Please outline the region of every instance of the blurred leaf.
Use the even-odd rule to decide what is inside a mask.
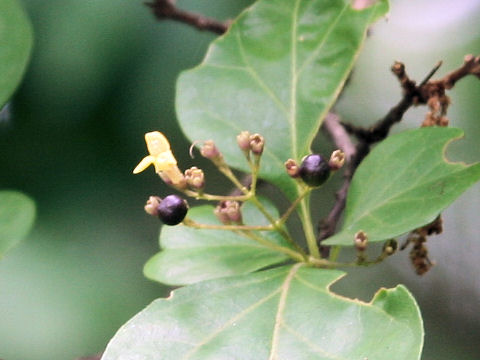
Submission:
[[[408,131],[389,137],[375,148],[361,164],[355,174],[348,194],[345,221],[341,231],[336,235],[326,240],[325,245],[353,245],[354,234],[361,229],[367,233],[369,241],[380,241],[392,238],[432,222],[440,213],[467,189],[480,179],[480,163],[468,166],[462,163],[449,163],[445,157],[446,146],[452,141],[463,136],[463,131],[455,128],[433,128],[429,127]]]
[[[33,224],[35,216],[35,207],[34,203],[30,198],[23,194],[15,191],[0,191],[0,258],[11,248],[19,242],[26,236]]]
[[[182,73],[177,84],[177,113],[184,132],[192,140],[202,140],[213,139],[225,156],[229,164],[244,171],[248,171],[242,152],[237,149],[234,137],[243,130],[260,133],[265,137],[267,146],[263,156],[261,176],[276,184],[292,199],[297,193],[295,182],[285,174],[284,163],[289,158],[299,160],[307,153],[325,115],[335,100],[358,54],[369,25],[388,10],[388,0],[381,0],[369,8],[359,11],[351,9],[349,0],[261,0],[240,15],[226,34],[213,42],[203,63],[196,68]]]
[[[160,236],[160,244],[163,250],[151,258],[145,265],[144,272],[147,277],[165,284],[176,285],[190,284],[209,279],[248,273],[287,260],[288,256],[272,250],[252,240],[231,231],[203,229],[195,229],[181,225],[171,227],[163,226]],[[192,208],[187,215],[198,223],[207,224],[221,224],[213,213],[214,208],[208,205]],[[252,203],[246,202],[242,207],[242,215],[245,223],[249,225],[269,225],[268,221]],[[288,243],[276,232],[256,232],[266,239],[273,243],[288,247]],[[273,205],[264,200],[263,204],[274,217],[278,217],[278,213]]]
[[[310,268],[297,264],[232,278],[211,280],[177,290],[167,299],[156,300],[122,327],[108,345],[102,360],[131,359],[240,359],[244,360],[281,359],[297,359],[392,360],[419,359],[423,343],[423,330],[419,310],[413,298],[406,288],[400,285],[393,289],[380,289],[370,303],[345,298],[330,292],[329,286],[343,276],[341,271]]]
[[[20,82],[27,64],[33,43],[31,26],[24,11],[17,0],[2,0],[0,3],[0,108],[6,103]]]

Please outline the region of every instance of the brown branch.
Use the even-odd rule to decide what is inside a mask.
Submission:
[[[322,125],[324,130],[328,133],[337,148],[341,150],[345,153],[346,162],[348,163],[355,154],[356,153],[356,149],[350,138],[348,133],[342,125],[341,125],[339,116],[333,112],[329,112],[326,117]]]
[[[396,76],[403,90],[403,98],[393,107],[389,111],[383,118],[379,120],[372,126],[368,128],[357,127],[353,125],[342,122],[347,132],[356,136],[360,141],[372,144],[380,141],[386,138],[392,126],[396,123],[401,121],[406,111],[413,105],[419,103],[425,103],[420,88],[416,86],[415,81],[411,80],[406,73],[404,64],[399,62],[395,62],[391,69]],[[433,70],[427,75],[427,79],[433,75]],[[435,71],[439,68],[436,65]]]
[[[355,148],[355,150],[351,155],[351,160],[347,163],[343,174],[344,180],[341,188],[336,193],[336,200],[334,205],[328,215],[327,218],[322,221],[319,227],[318,242],[320,246],[322,255],[324,257],[328,257],[329,247],[321,246],[321,242],[334,234],[338,223],[345,208],[348,191],[354,172],[363,159],[368,155],[370,148],[366,142],[359,142]]]
[[[335,193],[336,199],[335,203],[328,215],[320,224],[319,229],[318,242],[321,243],[321,241],[331,236],[335,233],[336,227],[345,207],[347,194],[351,181],[351,177],[345,176],[344,182],[341,188]],[[328,257],[328,248],[324,246],[321,246],[322,257]]]
[[[387,137],[392,126],[396,123],[401,121],[405,112],[414,104],[414,98],[410,95],[406,95],[400,100],[398,104],[391,108],[384,118],[380,119],[376,124],[369,128],[358,127],[352,124],[341,122],[347,132],[356,136],[360,141],[372,144],[380,141]]]
[[[336,202],[326,218],[319,226],[318,242],[320,246],[323,240],[333,235],[339,220],[345,208],[347,194],[354,172],[361,162],[368,154],[372,145],[385,139],[388,135],[392,126],[402,120],[403,116],[410,107],[422,104],[429,104],[430,108],[436,108],[431,99],[439,102],[443,112],[439,115],[443,116],[449,99],[445,94],[445,89],[451,89],[457,81],[468,75],[473,75],[480,78],[480,56],[467,55],[462,66],[448,74],[440,80],[432,81],[431,78],[441,66],[441,62],[437,63],[433,69],[429,72],[418,87],[415,82],[408,77],[403,63],[395,62],[391,70],[397,78],[403,90],[403,97],[384,117],[368,128],[358,127],[354,125],[341,122],[337,114],[329,113],[326,118],[323,127],[328,132],[336,146],[349,154],[350,158],[344,171],[344,183],[336,194]],[[353,145],[347,133],[355,136],[359,141],[352,151]],[[329,251],[328,247],[321,246],[322,256],[327,257]]]
[[[334,205],[327,217],[320,225],[318,239],[319,244],[325,239],[333,235],[345,207],[347,194],[354,172],[363,159],[367,156],[373,143],[383,140],[388,134],[390,129],[395,123],[400,121],[405,113],[413,104],[415,100],[418,96],[415,82],[407,76],[404,65],[398,61],[392,67],[392,71],[397,77],[404,91],[404,95],[400,102],[389,111],[385,117],[381,119],[371,127],[366,129],[346,123],[341,123],[339,117],[329,113],[325,119],[324,126],[337,146],[341,146],[349,148],[352,143],[346,134],[349,133],[354,135],[358,138],[359,142],[353,150],[349,150],[350,158],[344,171],[344,182],[341,188],[336,194],[336,200]],[[328,256],[328,248],[321,246],[322,256]],[[344,134],[337,129],[343,124]],[[344,138],[347,137],[348,141]]]
[[[451,72],[439,80],[430,80],[441,65],[441,61],[432,69],[418,87],[415,82],[409,78],[405,71],[405,67],[401,62],[396,62],[392,67],[392,71],[397,77],[403,89],[403,96],[399,103],[390,110],[385,117],[376,122],[374,125],[368,128],[357,127],[350,124],[342,123],[348,133],[355,135],[361,141],[373,144],[386,138],[392,126],[396,123],[401,121],[405,112],[413,105],[427,104],[430,99],[434,97],[445,98],[445,90],[453,88],[457,81],[468,75],[473,75],[480,78],[480,56],[467,55],[464,59],[464,64],[457,69]]]
[[[457,81],[468,75],[473,75],[480,79],[480,56],[475,57],[471,54],[464,57],[464,64],[459,68],[455,70],[448,74],[442,79],[439,81],[443,82],[446,89],[450,89],[454,86]]]
[[[344,182],[341,188],[336,193],[336,201],[327,218],[323,220],[319,227],[319,232],[318,239],[319,243],[324,239],[334,234],[336,227],[345,207],[347,193],[349,188],[353,172],[352,168],[357,152],[357,148],[352,142],[345,128],[341,125],[339,116],[333,112],[329,112],[326,117],[322,125],[324,130],[328,133],[337,148],[341,150],[345,153],[346,163],[346,168],[344,171]],[[328,247],[322,246],[320,248],[323,257],[328,257]]]
[[[389,111],[386,116],[369,128],[364,128],[341,122],[338,116],[334,119],[331,115],[327,117],[325,121],[326,124],[325,128],[329,133],[337,146],[346,142],[342,134],[339,139],[338,130],[332,125],[336,122],[342,125],[347,133],[355,135],[359,141],[351,155],[351,161],[348,162],[344,171],[344,182],[341,188],[336,194],[336,202],[326,218],[320,225],[318,239],[319,245],[325,239],[333,235],[339,220],[345,208],[348,191],[354,172],[363,159],[368,155],[371,145],[387,137],[391,127],[402,119],[404,114],[414,103],[419,101],[420,95],[414,81],[410,79],[406,73],[404,65],[399,62],[395,62],[391,69],[398,79],[403,90],[404,95],[400,102]],[[322,256],[327,257],[329,251],[328,247],[321,246]],[[431,72],[427,77],[431,77],[434,74]]]
[[[169,19],[185,23],[203,31],[210,31],[217,34],[221,34],[225,33],[229,26],[228,22],[223,22],[210,18],[204,16],[200,14],[194,13],[179,9],[175,4],[175,0],[154,0],[153,2],[145,3],[145,5],[151,8],[156,17],[160,20]]]

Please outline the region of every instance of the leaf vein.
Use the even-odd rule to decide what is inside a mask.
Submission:
[[[363,212],[361,216],[357,217],[351,224],[347,226],[348,229],[352,229],[356,223],[360,222],[361,220],[375,212],[379,211],[383,207],[389,204],[392,204],[404,202],[411,202],[415,200],[415,197],[403,199],[401,198],[405,196],[405,194],[413,190],[417,187],[417,183],[416,183],[406,188],[401,192],[389,197],[378,203],[374,206],[367,210]],[[451,178],[455,173],[451,173],[437,178],[425,183],[420,186],[425,186],[433,183],[437,183],[442,180]],[[423,200],[425,197],[430,195],[425,193],[422,197],[418,196],[418,200]],[[456,173],[463,171],[465,169],[458,170]]]
[[[276,273],[271,276],[263,278],[257,279],[257,278],[241,283],[237,283],[223,287],[218,289],[210,290],[208,294],[209,297],[212,297],[212,295],[223,292],[248,286],[258,283],[263,283],[266,281],[268,281],[284,275],[283,273]],[[189,297],[185,297],[181,300],[177,300],[176,304],[171,302],[177,292],[173,291],[170,297],[164,299],[156,300],[162,302],[170,302],[172,306],[176,306],[184,304],[193,300]],[[167,313],[171,310],[166,306],[163,311],[159,311],[158,314],[163,314],[163,312]]]
[[[255,70],[248,60],[246,56],[244,46],[238,28],[235,34],[236,37],[243,63],[245,64],[245,68],[251,77],[257,84],[260,88],[264,90],[265,92],[273,101],[286,117],[288,117],[288,111],[283,103],[273,91],[263,80]]]
[[[304,70],[314,59],[322,49],[325,44],[327,41],[329,36],[335,28],[341,18],[344,14],[345,10],[349,8],[351,3],[347,2],[343,8],[334,20],[322,39],[316,48],[311,53],[309,56],[303,63],[300,67],[297,72],[297,76],[300,76],[301,74]]]
[[[386,194],[390,192],[392,185],[384,187],[383,191],[379,192],[374,196],[372,196],[372,191],[368,190],[372,187],[369,186],[367,191],[366,188],[363,192],[365,196],[369,196],[369,201],[368,202],[361,198],[357,199],[356,203],[364,205],[368,208],[359,215],[355,215],[352,211],[351,215],[347,214],[346,222],[345,226],[351,228],[351,226],[359,221],[377,208],[383,206],[387,202],[406,191],[401,192],[399,195],[391,196],[385,200],[377,203],[377,199],[382,198]],[[389,184],[395,184],[410,168],[407,166],[395,175],[389,180]],[[416,161],[424,155],[425,149],[424,151],[417,153],[415,157],[410,161],[410,165]],[[375,187],[378,185],[373,182],[365,182]],[[372,203],[382,205],[370,207]],[[379,162],[377,166],[381,167],[383,163]],[[347,225],[348,222],[351,222],[351,225]],[[370,175],[370,178],[373,174],[373,171]]]
[[[236,125],[238,124],[231,121],[226,120],[218,114],[210,110],[204,102],[200,99],[197,100],[203,105],[203,111],[207,114],[211,116],[212,118],[233,129],[238,133],[246,129],[244,129],[240,128],[240,127]],[[278,156],[274,153],[266,146],[264,150],[264,154],[267,154],[269,157],[283,168],[284,166],[284,162],[278,158]]]
[[[290,126],[291,139],[292,143],[291,143],[293,154],[292,154],[294,159],[298,159],[297,146],[296,116],[297,108],[296,110],[297,96],[297,72],[296,68],[297,64],[297,50],[296,46],[297,42],[297,20],[300,1],[301,0],[297,0],[295,4],[294,10],[292,14],[292,23],[291,46],[291,77],[290,110],[290,115],[288,119]]]
[[[321,354],[329,359],[336,360],[348,360],[348,359],[334,355],[317,346],[313,343],[307,338],[303,336],[294,329],[284,323],[283,325],[286,330],[291,334],[311,348],[316,352],[321,353]]]
[[[271,351],[270,353],[269,360],[276,360],[277,356],[279,341],[279,337],[280,329],[283,323],[283,313],[285,309],[286,304],[286,300],[291,283],[297,272],[299,268],[304,264],[298,263],[292,267],[284,281],[278,290],[281,291],[278,307],[275,319],[275,323],[273,331]]]
[[[281,287],[274,291],[259,300],[243,310],[239,313],[230,319],[221,326],[201,340],[196,346],[185,355],[182,359],[188,359],[195,353],[204,345],[215,338],[217,336],[224,330],[231,325],[258,307],[269,300],[276,295],[281,291]]]

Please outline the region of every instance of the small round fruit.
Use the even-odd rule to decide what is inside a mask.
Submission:
[[[167,225],[176,225],[183,221],[187,213],[188,209],[188,205],[186,201],[177,195],[169,195],[163,199],[160,203],[158,207],[158,216],[163,223]]]
[[[304,158],[300,166],[299,174],[303,181],[308,185],[312,187],[316,187],[322,185],[328,178],[330,174],[330,168],[328,162],[325,158],[318,154],[310,154]]]

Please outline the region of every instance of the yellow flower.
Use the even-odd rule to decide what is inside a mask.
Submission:
[[[178,185],[184,182],[184,176],[179,169],[177,165],[177,162],[170,148],[170,145],[166,137],[161,132],[155,131],[144,134],[147,147],[150,155],[144,157],[132,172],[135,174],[142,172],[149,166],[153,164],[156,172],[161,176],[163,180],[174,185]]]

